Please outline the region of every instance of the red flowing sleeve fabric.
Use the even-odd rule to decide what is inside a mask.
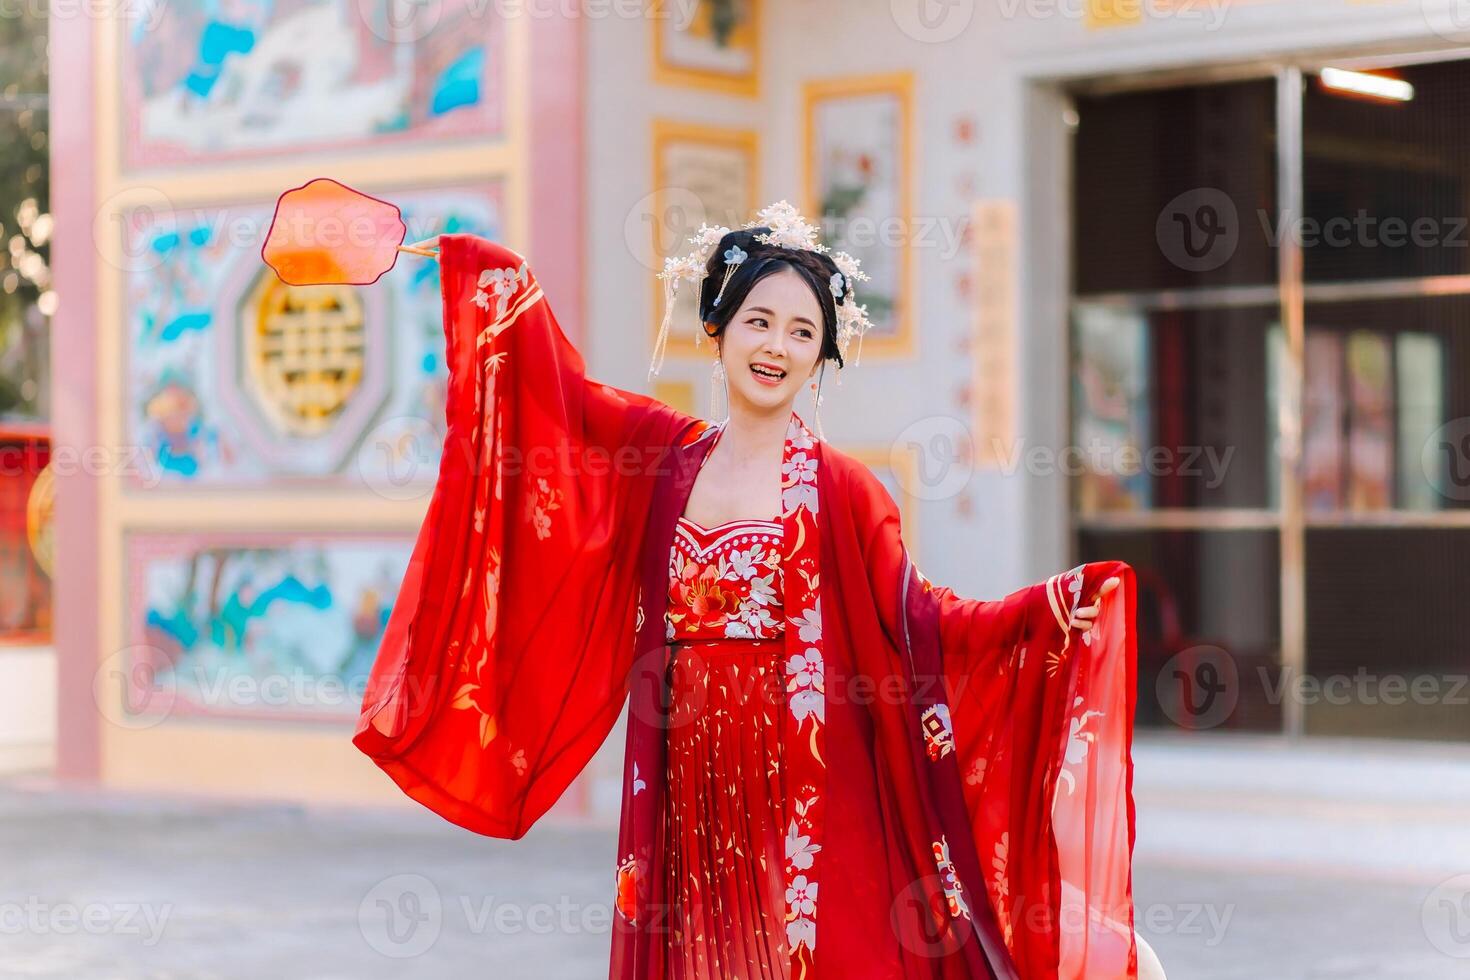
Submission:
[[[1137,977],[1130,861],[1134,840],[1131,746],[1136,677],[1135,595],[1132,569],[1120,562],[1089,563],[994,601],[965,600],[946,588],[925,584],[939,610],[945,681],[949,691],[956,752],[988,895],[1022,976],[1096,980]],[[1120,580],[1088,633],[1066,628],[1074,608],[1092,603],[1102,582],[1115,574]]]
[[[955,755],[985,891],[1018,975],[1029,980],[1137,980],[1132,888],[1132,856],[1135,834],[1131,752],[1136,680],[1136,597],[1134,569],[1119,561],[1090,562],[992,601],[964,598],[922,576],[901,541],[898,507],[875,477],[876,532],[869,552],[885,576],[911,572],[894,600],[907,608],[889,612],[908,629],[937,638],[947,712],[924,729],[930,755]],[[1115,575],[1119,580],[1088,633],[1069,627],[1073,610],[1093,602],[1101,584]]]
[[[626,698],[633,660],[639,552],[657,480],[669,449],[696,420],[656,400],[589,380],[581,357],[562,332],[525,259],[502,246],[468,234],[439,237],[443,310],[449,377],[446,436],[437,482],[367,686],[354,741],[410,796],[457,824],[490,836],[518,839],[552,806],[606,738]]]

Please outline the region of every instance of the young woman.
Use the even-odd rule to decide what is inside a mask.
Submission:
[[[716,424],[588,378],[522,256],[466,234],[438,238],[449,367],[448,432],[436,488],[381,646],[354,741],[410,795],[453,822],[491,836],[520,839],[581,771],[629,703],[624,792],[615,875],[612,978],[1136,978],[1132,893],[1131,735],[1135,652],[1133,571],[1119,561],[1083,565],[995,601],[968,600],[926,580],[903,547],[897,505],[867,468],[813,434],[793,405],[867,323],[854,299],[855,262],[818,244],[814,230],[782,201],[740,230],[702,229],[694,255],[670,263],[665,276],[700,282],[700,316],[727,390],[728,418]]]

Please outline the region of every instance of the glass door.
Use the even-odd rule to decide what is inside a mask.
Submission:
[[[1425,738],[1470,739],[1470,497],[1470,97],[1470,61],[1400,61],[1395,67],[1367,62],[1262,67],[1255,78],[1074,96],[1071,346],[1073,447],[1081,459],[1072,492],[1077,560],[1123,557],[1140,573],[1139,724]]]

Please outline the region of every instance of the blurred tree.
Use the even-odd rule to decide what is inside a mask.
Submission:
[[[48,34],[44,3],[14,3],[0,21],[0,418],[49,419],[49,319],[58,302],[50,284],[49,247],[53,227],[49,198]]]

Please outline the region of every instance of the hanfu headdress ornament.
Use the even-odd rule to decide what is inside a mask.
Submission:
[[[685,256],[668,256],[658,278],[664,281],[664,313],[649,372],[650,379],[657,374],[662,364],[678,289],[685,280],[699,285],[708,274],[710,258],[720,242],[733,229],[701,223],[699,231],[688,239],[696,247]],[[858,358],[861,350],[861,337],[871,325],[866,308],[855,301],[854,282],[869,280],[857,259],[845,252],[830,252],[830,259],[839,271],[832,274],[829,281],[836,317],[836,344],[844,362],[853,336],[859,339]],[[745,223],[743,229],[766,227],[771,231],[756,235],[755,240],[764,244],[790,249],[829,253],[828,247],[820,242],[818,227],[807,222],[785,199],[762,208],[754,219]],[[714,300],[715,307],[722,301],[725,287],[736,270],[749,256],[744,249],[735,244],[724,251],[725,274],[720,289]]]

